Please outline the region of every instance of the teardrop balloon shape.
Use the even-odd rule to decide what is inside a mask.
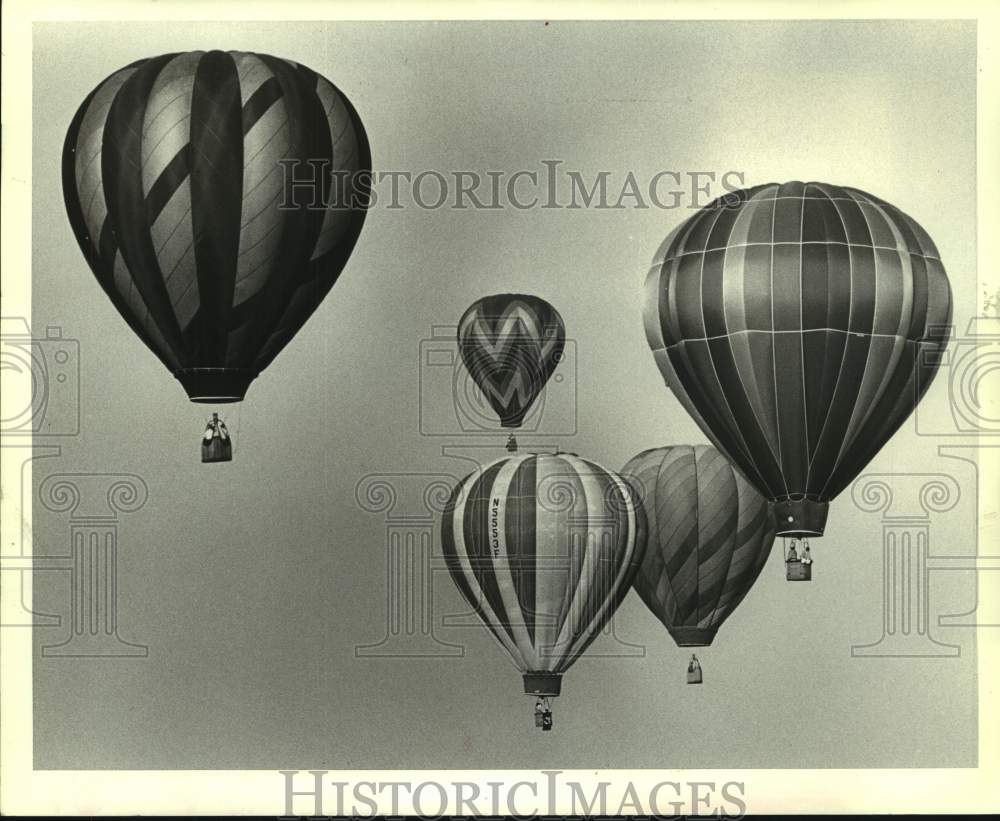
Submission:
[[[711,645],[717,631],[751,589],[767,559],[775,539],[775,529],[770,505],[723,456],[713,447],[683,445],[645,450],[628,461],[620,473],[631,485],[647,517],[646,550],[632,586],[680,647]]]
[[[647,340],[665,381],[706,434],[774,506],[779,536],[818,536],[824,532],[829,501],[846,488],[904,422],[932,382],[948,340],[952,290],[934,242],[914,220],[890,204],[856,189],[814,182],[763,185],[723,196],[678,226],[660,247],[646,281],[644,318]]]
[[[520,294],[499,294],[478,299],[464,313],[459,323],[457,335],[460,354],[468,372],[499,419],[503,428],[519,428],[561,360],[565,341],[565,329],[558,311],[546,301],[536,296]]]
[[[594,463],[571,454],[541,454],[500,458],[471,474],[455,486],[444,511],[441,534],[443,552],[454,583],[523,675],[525,693],[545,700],[560,695],[562,676],[608,623],[628,591],[645,546],[645,517],[629,485],[620,477]],[[546,710],[540,702],[537,717],[541,726]]]
[[[142,59],[110,75],[83,101],[67,132],[63,153],[63,191],[70,224],[94,276],[125,321],[181,383],[192,402],[241,402],[251,382],[271,363],[323,300],[346,264],[365,221],[372,160],[365,130],[351,102],[328,80],[303,65],[268,55],[243,52],[195,51]]]

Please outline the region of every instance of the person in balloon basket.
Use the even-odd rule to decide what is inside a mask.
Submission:
[[[786,580],[791,581],[811,581],[811,565],[813,561],[808,542],[803,539],[802,552],[800,556],[796,549],[796,543],[794,538],[786,556]]]
[[[229,433],[224,422],[219,418],[217,413],[213,413],[212,417],[207,423],[202,442],[202,462],[229,461],[232,457],[232,447]]]
[[[687,672],[687,684],[701,684],[703,680],[701,666],[695,654],[692,655]]]
[[[534,715],[536,727],[540,727],[544,731],[550,731],[553,725],[552,712],[547,699],[539,697],[536,701]]]

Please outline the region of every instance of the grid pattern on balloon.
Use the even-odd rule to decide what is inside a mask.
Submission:
[[[927,353],[943,350],[951,311],[950,287],[934,244],[916,222],[889,204],[859,190],[818,183],[795,182],[759,186],[721,198],[676,228],[660,247],[647,278],[644,316],[647,338],[665,380],[712,441],[771,499],[830,499],[838,494],[896,431],[926,389],[936,369]]]

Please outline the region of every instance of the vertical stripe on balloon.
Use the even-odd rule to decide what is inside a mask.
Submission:
[[[950,289],[936,249],[924,229],[898,209],[862,191],[825,184],[793,182],[760,186],[719,199],[677,227],[657,252],[646,282],[644,324],[648,341],[665,381],[713,442],[770,498],[830,499],[843,489],[903,422],[929,384],[936,366],[920,362],[919,351],[942,349],[951,315]]]
[[[370,172],[371,152],[356,109],[329,82],[304,66],[264,55],[215,51],[172,54],[139,61],[111,75],[84,100],[70,125],[63,151],[63,194],[72,229],[97,280],[131,328],[175,374],[207,369],[239,371],[248,381],[271,362],[313,312],[339,276],[365,222],[366,201],[353,200],[335,218],[327,214],[329,179],[341,170]],[[286,202],[285,163],[314,164],[323,174],[310,201]]]
[[[163,278],[151,236],[142,177],[142,125],[149,95],[162,68],[174,58],[172,54],[145,61],[126,81],[117,92],[109,111],[103,134],[102,155],[102,182],[108,209],[108,222],[113,228],[120,254],[147,313],[141,321],[149,332],[161,334],[172,350],[183,349],[182,337]]]
[[[198,63],[191,106],[191,185],[192,213],[200,304],[195,331],[198,350],[211,361],[229,364],[228,341],[240,238],[240,206],[243,183],[243,141],[240,84],[233,55],[216,50],[205,54]]]
[[[442,520],[442,549],[456,586],[523,671],[564,672],[604,628],[628,589],[642,553],[645,518],[629,488],[621,479],[593,463],[565,454],[553,455],[524,455],[498,460],[463,480],[451,495]]]

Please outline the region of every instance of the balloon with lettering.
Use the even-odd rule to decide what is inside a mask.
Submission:
[[[820,182],[767,184],[729,194],[703,208],[676,228],[659,248],[646,281],[644,319],[647,339],[666,383],[712,441],[775,506],[778,534],[796,537],[823,535],[830,500],[846,488],[908,417],[932,381],[946,346],[951,315],[951,290],[935,244],[917,222],[892,205],[863,191]]]
[[[63,148],[63,195],[72,230],[96,279],[129,326],[174,375],[194,402],[241,402],[250,384],[290,341],[336,282],[356,243],[366,215],[371,158],[366,132],[352,104],[332,83],[304,65],[269,55],[243,52],[193,51],[141,59],[110,75],[85,98],[70,125]]]
[[[523,675],[525,693],[539,697],[539,725],[548,730],[552,723],[548,700],[560,694],[562,676],[608,623],[630,586],[645,545],[645,517],[629,485],[620,476],[572,453],[507,456],[488,464],[463,479],[453,491],[445,509],[442,526],[443,553],[455,584]]]

